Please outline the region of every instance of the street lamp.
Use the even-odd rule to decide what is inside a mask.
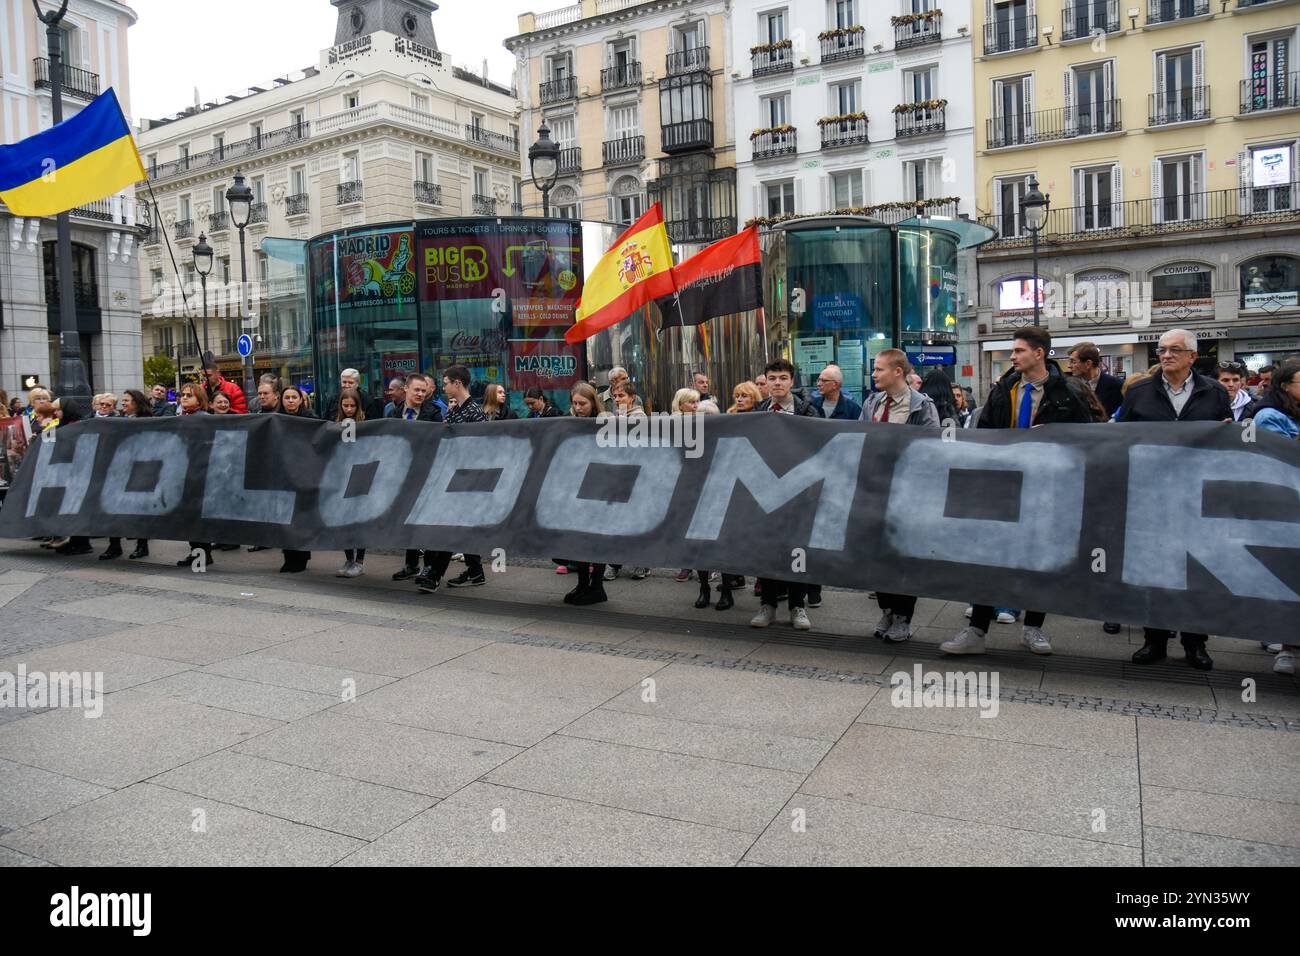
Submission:
[[[230,211],[231,220],[239,232],[241,274],[241,328],[247,328],[248,315],[247,300],[247,273],[246,262],[245,229],[249,221],[254,195],[250,187],[246,185],[242,172],[236,171],[233,184],[227,191],[225,195]],[[253,393],[253,372],[251,349],[249,354],[243,357],[244,373],[244,390],[246,399],[251,400]]]
[[[549,217],[549,192],[553,188],[558,177],[558,167],[559,147],[550,137],[550,129],[543,120],[538,132],[538,139],[530,148],[528,154],[532,183],[541,192],[543,217]]]
[[[1031,176],[1028,192],[1021,202],[1021,207],[1025,227],[1032,235],[1032,272],[1034,312],[1033,326],[1040,326],[1040,297],[1041,287],[1039,278],[1038,255],[1038,236],[1044,225],[1050,202],[1050,196],[1041,193],[1036,177]]]
[[[65,403],[74,402],[81,411],[88,411],[91,390],[81,353],[80,336],[77,324],[69,213],[65,211],[57,214],[57,275],[59,295],[59,370],[56,382],[56,395]],[[65,70],[60,43],[64,39],[61,23],[67,11],[69,0],[61,0],[57,11],[42,12],[39,0],[32,0],[38,19],[46,25],[47,53],[49,62],[51,99],[51,121],[56,125],[63,120],[62,90]]]
[[[203,310],[203,338],[201,359],[205,366],[211,359],[208,347],[208,304],[206,288],[206,282],[213,265],[213,249],[208,245],[205,234],[201,233],[198,241],[192,250],[193,265],[196,272],[200,277],[202,288]]]

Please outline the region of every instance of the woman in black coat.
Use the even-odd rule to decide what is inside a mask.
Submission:
[[[280,392],[278,414],[294,417],[314,420],[316,416],[312,413],[309,399],[306,393],[296,386],[289,385]],[[279,573],[298,573],[305,571],[312,552],[287,549],[283,551],[283,563]]]
[[[152,402],[139,390],[127,390],[122,397],[122,417],[136,419],[153,417]],[[111,560],[122,556],[121,537],[110,537],[107,550],[99,556],[99,560]],[[148,539],[136,539],[136,547],[129,556],[131,560],[141,559],[149,556]]]

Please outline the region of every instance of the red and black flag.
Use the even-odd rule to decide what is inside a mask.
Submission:
[[[663,318],[662,327],[698,325],[712,318],[762,308],[761,275],[761,257],[756,224],[731,237],[710,245],[672,270],[676,292],[655,299]]]

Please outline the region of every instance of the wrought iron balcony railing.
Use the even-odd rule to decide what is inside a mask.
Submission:
[[[541,104],[545,105],[572,99],[576,96],[576,79],[571,76],[565,76],[542,82],[539,88],[539,97]]]
[[[100,94],[100,78],[98,74],[69,66],[63,63],[61,89],[63,94],[69,96],[88,101],[92,100]],[[38,89],[48,89],[52,87],[52,81],[49,58],[39,57],[34,60],[35,74],[34,86]]]
[[[568,147],[560,149],[558,157],[558,168],[561,173],[567,173],[580,172],[582,168],[581,147]]]
[[[630,61],[626,63],[607,67],[601,70],[601,83],[602,91],[611,91],[640,86],[642,79],[641,65],[639,61]]]
[[[645,156],[645,139],[643,135],[639,135],[604,141],[602,148],[603,165],[616,165],[640,162]]]
[[[848,28],[841,30],[828,31],[830,35],[824,35],[820,38],[821,54],[821,62],[827,63],[856,58],[865,57],[865,26],[854,29]]]
[[[175,239],[192,239],[194,235],[192,219],[177,220],[174,226]]]
[[[208,232],[215,233],[228,230],[231,224],[228,211],[209,215],[208,220]]]
[[[869,144],[868,119],[864,116],[846,119],[837,119],[823,118],[819,123],[821,138],[821,148],[826,149]]]
[[[1205,16],[1209,14],[1209,0],[1149,0],[1146,23],[1148,25],[1162,24],[1195,17]]]
[[[1270,110],[1294,108],[1300,107],[1300,71],[1287,74],[1276,74],[1241,81],[1241,103],[1240,112],[1242,115]]]
[[[666,54],[666,75],[671,76],[709,70],[710,54],[710,46],[698,46]]]
[[[946,105],[935,106],[901,111],[895,113],[895,136],[899,139],[917,137],[942,133],[946,128]]]
[[[1038,29],[1035,15],[1026,15],[1013,18],[1009,21],[984,23],[984,54],[989,55],[1038,48]]]
[[[310,211],[310,198],[309,194],[304,193],[287,196],[285,201],[286,209],[286,216],[291,217],[308,215]]]
[[[942,11],[934,11],[934,16],[927,18],[923,17],[909,22],[895,24],[895,49],[901,50],[936,43],[942,42]]]
[[[1085,38],[1099,33],[1104,34],[1122,31],[1118,0],[1074,0],[1062,9],[1061,32],[1061,41],[1067,41]]]
[[[341,205],[362,202],[364,198],[363,182],[359,180],[340,182],[337,188],[337,204]]]
[[[711,120],[698,119],[661,126],[661,139],[663,151],[669,153],[712,147],[713,143],[713,124]]]
[[[413,185],[414,189],[414,197],[417,202],[430,205],[441,205],[442,200],[441,185],[435,183],[420,181],[415,181]]]
[[[797,128],[787,129],[770,129],[757,132],[751,139],[754,160],[764,160],[793,154],[797,153]]]
[[[794,68],[793,45],[792,41],[787,40],[775,45],[768,44],[751,49],[751,59],[752,75],[756,77],[792,72]]]
[[[491,196],[476,194],[472,194],[472,207],[474,215],[487,216],[492,216],[496,215],[496,200]]]
[[[517,139],[508,135],[488,130],[480,126],[466,123],[465,130],[466,141],[477,144],[507,155],[516,156],[519,152],[519,144]]]
[[[992,149],[1054,141],[1077,137],[1118,132],[1123,129],[1120,100],[1108,100],[1082,107],[1078,106],[1025,113],[995,116],[987,120],[986,149]]]
[[[250,212],[249,225],[266,223],[268,220],[268,203],[264,202],[254,202],[250,208]]]
[[[1211,119],[1210,87],[1202,86],[1148,94],[1149,108],[1149,126],[1157,126]]]

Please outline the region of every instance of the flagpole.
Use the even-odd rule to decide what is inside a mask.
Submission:
[[[205,349],[205,343],[201,341],[191,313],[183,281],[181,277],[169,236],[162,226],[161,212],[150,180],[146,178],[145,183],[153,203],[153,222],[157,224],[165,242],[182,297],[184,314],[189,325],[196,344],[201,366],[207,362],[208,358]],[[177,371],[179,375],[179,353],[177,359]]]
[[[80,413],[89,414],[90,388],[81,354],[79,330],[77,324],[75,294],[71,248],[70,215],[68,211],[57,213],[57,273],[60,309],[59,338],[59,366],[55,391],[64,408],[75,402]],[[62,0],[58,10],[46,13],[41,10],[39,0],[32,0],[38,19],[46,25],[52,108],[52,122],[56,125],[63,120],[62,90],[64,66],[59,46],[61,31],[60,24],[67,11],[68,0]]]

